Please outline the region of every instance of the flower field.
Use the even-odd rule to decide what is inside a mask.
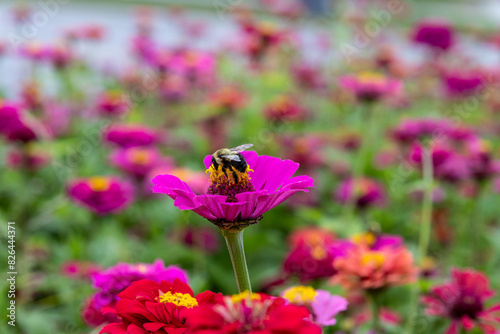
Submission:
[[[438,18],[419,14],[419,3],[394,0],[344,2],[322,10],[299,1],[261,0],[257,7],[238,1],[215,3],[205,11],[174,5],[135,6],[116,4],[118,18],[127,9],[124,21],[78,23],[68,18],[51,38],[36,39],[36,35],[67,12],[57,0],[49,8],[40,4],[9,5],[0,40],[0,68],[4,76],[0,90],[0,212],[3,264],[0,333],[217,334],[424,334],[500,334],[500,33],[490,25],[466,24],[452,15]]]

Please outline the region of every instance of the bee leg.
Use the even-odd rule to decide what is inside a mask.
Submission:
[[[232,172],[235,182],[235,184],[237,184],[239,180],[238,176],[235,170],[233,169],[235,168],[232,168]]]

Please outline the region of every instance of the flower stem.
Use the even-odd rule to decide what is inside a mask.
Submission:
[[[431,148],[427,148],[423,147],[423,156],[422,160],[423,166],[424,195],[423,200],[419,242],[418,263],[420,266],[427,255],[430,240],[432,220],[433,200],[433,168]]]
[[[432,148],[424,146],[422,156],[423,173],[424,193],[422,206],[421,221],[417,262],[418,266],[421,268],[424,260],[427,255],[430,240],[432,220],[433,200],[433,173]],[[411,328],[415,318],[418,304],[418,300],[419,286],[417,281],[412,287],[410,297],[410,311],[407,325],[408,333],[413,333],[413,328]]]
[[[356,204],[356,193],[355,195],[356,182],[360,179],[364,177],[366,165],[370,147],[376,131],[376,121],[374,108],[372,103],[367,104],[362,104],[361,117],[367,121],[362,124],[361,132],[366,133],[366,137],[362,138],[354,166],[353,167],[352,175],[353,189],[343,211],[343,218],[347,221],[351,221],[355,212]]]
[[[251,286],[249,274],[245,256],[244,248],[243,243],[243,231],[228,231],[221,228],[221,232],[226,242],[230,256],[234,272],[238,287],[240,293],[248,290],[251,294]]]
[[[376,294],[374,293],[369,293],[370,301],[372,312],[372,330],[373,334],[377,334],[380,333],[380,309]]]

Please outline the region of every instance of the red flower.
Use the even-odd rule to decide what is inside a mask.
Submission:
[[[461,326],[467,331],[471,330],[477,326],[481,329],[483,333],[496,333],[495,328],[499,328],[496,323],[500,323],[500,319],[497,314],[500,313],[500,303],[489,308],[486,308],[485,301],[495,295],[494,291],[490,289],[488,279],[483,273],[470,269],[460,270],[456,269],[452,271],[452,281],[434,287],[429,294],[421,300],[427,306],[426,313],[430,315],[449,318],[453,321],[446,334],[458,334]]]
[[[231,297],[225,297],[224,301],[212,305],[206,304],[188,311],[188,329],[186,334],[210,333],[213,334],[321,334],[321,328],[310,321],[311,316],[309,312],[305,307],[287,304],[283,298],[275,297],[263,294],[251,294],[245,292]]]
[[[103,313],[114,313],[121,319],[121,323],[115,323],[106,325],[99,333],[118,334],[145,334],[149,333],[162,334],[181,334],[186,332],[186,321],[189,309],[196,309],[199,305],[212,304],[222,301],[222,295],[213,293],[209,291],[198,294],[194,299],[192,289],[185,283],[177,279],[172,283],[163,280],[159,283],[148,280],[143,280],[135,282],[130,286],[119,294],[120,299],[114,308],[109,307],[101,309]]]

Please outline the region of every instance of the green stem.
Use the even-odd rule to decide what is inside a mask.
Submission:
[[[433,173],[432,148],[424,146],[422,156],[424,190],[424,192],[422,207],[421,221],[417,262],[418,266],[421,267],[428,251],[430,241],[432,220],[433,200]],[[405,333],[413,333],[412,323],[417,309],[418,303],[419,286],[416,282],[412,287],[410,297],[410,309],[409,316]]]
[[[238,287],[239,292],[249,291],[251,294],[251,286],[249,274],[247,266],[246,261],[243,243],[243,231],[229,231],[221,229],[221,232],[226,242],[230,256],[234,272]]]
[[[374,293],[370,293],[369,295],[372,312],[372,330],[373,334],[377,334],[380,333],[380,309],[377,297]]]
[[[353,191],[343,211],[343,216],[346,221],[352,220],[356,205],[356,193],[355,195],[356,182],[364,176],[367,158],[375,132],[376,124],[374,108],[372,102],[367,104],[364,104],[361,110],[361,116],[362,120],[366,118],[361,130],[362,134],[366,133],[360,144],[358,156],[356,158],[356,162],[353,168],[352,178],[353,186]]]
[[[432,220],[433,202],[433,172],[432,153],[431,148],[425,148],[424,146],[422,159],[423,167],[424,195],[423,200],[419,244],[418,263],[420,266],[427,255],[430,240]]]

